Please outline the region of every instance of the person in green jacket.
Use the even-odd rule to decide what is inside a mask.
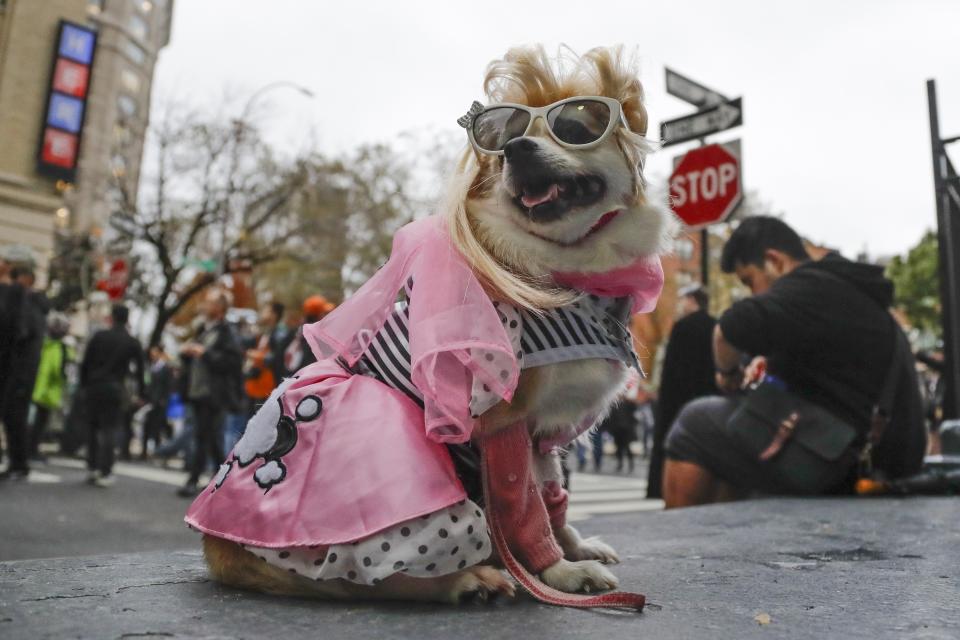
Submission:
[[[39,367],[32,395],[35,412],[30,434],[30,455],[34,460],[45,461],[39,450],[39,445],[48,424],[51,413],[60,409],[63,404],[64,388],[66,384],[66,367],[74,358],[73,350],[63,342],[69,331],[69,320],[64,314],[54,312],[49,315],[47,322],[47,332],[42,345]]]

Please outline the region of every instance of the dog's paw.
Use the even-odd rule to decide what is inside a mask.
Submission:
[[[572,561],[589,560],[596,560],[606,564],[615,564],[620,562],[617,552],[609,545],[600,540],[598,537],[592,537],[585,540],[580,540],[577,545],[569,549],[565,549],[565,558]]]
[[[450,599],[455,604],[463,604],[471,602],[485,602],[493,599],[500,595],[504,595],[511,598],[515,596],[516,588],[512,580],[500,570],[489,566],[474,566],[452,575],[454,579],[450,593]]]
[[[594,560],[572,562],[565,560],[561,560],[542,572],[541,577],[544,582],[555,589],[569,593],[603,591],[616,588],[619,584],[618,580],[606,567]]]
[[[582,539],[576,529],[569,524],[555,531],[556,538],[564,552],[564,558],[571,561],[592,560],[597,560],[605,564],[614,564],[620,561],[618,554],[611,546],[603,542],[597,537]]]

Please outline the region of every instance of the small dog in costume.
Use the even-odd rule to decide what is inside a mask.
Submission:
[[[641,84],[619,49],[598,49],[555,65],[540,47],[513,49],[489,66],[484,85],[490,105],[475,104],[459,121],[469,139],[438,214],[412,222],[396,234],[390,259],[353,297],[303,333],[319,359],[280,384],[250,423],[243,438],[186,515],[187,523],[202,532],[210,573],[224,583],[273,593],[359,599],[398,599],[457,602],[472,596],[514,592],[514,584],[495,564],[523,574],[552,593],[608,590],[618,582],[604,564],[618,561],[615,551],[597,539],[584,540],[564,519],[566,504],[556,450],[600,419],[626,383],[628,368],[638,366],[627,325],[630,314],[653,310],[664,279],[658,258],[674,227],[667,211],[648,202],[642,172],[647,122]]]

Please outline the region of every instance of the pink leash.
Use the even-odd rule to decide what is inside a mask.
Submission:
[[[625,592],[615,592],[593,596],[564,593],[545,584],[537,577],[526,570],[510,551],[500,526],[496,511],[491,505],[491,493],[489,489],[489,469],[487,463],[486,451],[484,449],[481,467],[484,492],[487,497],[486,515],[495,546],[509,573],[518,583],[538,601],[553,605],[580,608],[628,608],[641,612],[645,604],[645,595]]]

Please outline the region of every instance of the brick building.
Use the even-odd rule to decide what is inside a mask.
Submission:
[[[107,203],[114,173],[126,175],[136,185],[149,115],[152,79],[158,52],[169,41],[173,0],[0,0],[0,213],[0,244],[19,243],[32,247],[38,259],[41,285],[55,246],[55,232],[99,234],[107,223]],[[81,121],[83,125],[73,181],[44,174],[38,167],[38,152],[45,130],[54,59],[58,51],[57,33],[62,19],[96,32],[97,39]]]

